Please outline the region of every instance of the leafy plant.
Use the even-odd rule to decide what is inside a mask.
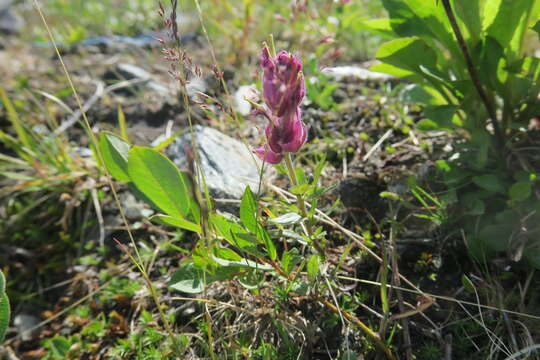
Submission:
[[[538,220],[536,213],[540,203],[534,191],[536,174],[525,154],[519,149],[527,145],[527,130],[530,120],[540,112],[540,59],[525,53],[526,38],[540,18],[540,0],[520,0],[515,2],[478,0],[467,2],[452,1],[382,0],[390,18],[365,21],[365,28],[391,40],[380,46],[376,55],[382,63],[372,66],[372,70],[390,74],[415,82],[414,86],[406,87],[402,96],[422,105],[424,117],[416,126],[423,130],[442,130],[461,136],[466,142],[456,146],[460,156],[452,160],[437,163],[444,181],[454,194],[455,203],[464,208],[462,219],[469,234],[468,243],[471,254],[481,261],[500,251],[508,251],[515,260],[525,258],[535,267],[540,266],[539,251],[529,239],[533,239],[537,231],[532,224]],[[530,229],[520,234],[522,227]],[[512,240],[520,237],[519,244]],[[530,250],[523,254],[523,248]]]
[[[0,345],[3,341],[9,324],[10,314],[10,307],[9,300],[6,293],[6,283],[5,278],[1,270],[0,273]]]

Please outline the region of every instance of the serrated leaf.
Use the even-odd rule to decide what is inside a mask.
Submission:
[[[131,180],[138,189],[143,194],[162,211],[168,215],[178,218],[187,218],[193,205],[193,201],[188,187],[189,182],[183,173],[166,157],[153,149],[136,146],[130,149],[128,159],[128,173]]]
[[[198,233],[202,232],[201,226],[185,219],[185,218],[174,217],[166,215],[155,215],[150,218],[150,220],[163,225],[171,226],[191,231]]]
[[[299,214],[292,212],[280,216],[272,219],[267,220],[270,222],[281,225],[290,225],[298,223],[302,218]]]
[[[130,178],[128,172],[128,156],[130,145],[119,137],[111,133],[105,132],[101,132],[99,136],[99,147],[105,166],[109,172],[117,181],[124,182],[129,182]]]

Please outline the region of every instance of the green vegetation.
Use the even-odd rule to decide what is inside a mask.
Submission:
[[[539,357],[538,271],[540,267],[539,227],[540,31],[540,0],[497,0],[265,1],[241,0],[175,1],[35,1],[32,9],[17,1],[12,7],[27,20],[23,31],[0,40],[0,58],[9,68],[0,88],[0,360],[13,354],[22,359],[358,359],[509,359]],[[194,134],[195,125],[209,126],[242,141],[249,150],[259,146],[258,186],[244,186],[242,195],[233,200],[211,192],[204,162],[212,148],[196,153],[198,137],[182,148],[187,158],[181,167],[169,157],[177,139]],[[239,109],[236,90],[245,84],[258,90],[249,103],[258,116]],[[159,41],[141,44],[128,40],[158,30]],[[343,76],[331,67],[350,65],[356,72]]]

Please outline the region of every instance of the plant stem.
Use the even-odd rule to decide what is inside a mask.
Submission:
[[[324,260],[325,258],[325,252],[320,244],[317,239],[313,238],[313,233],[311,225],[309,224],[308,213],[303,197],[299,194],[295,194],[297,200],[297,204],[302,216],[307,219],[306,226],[306,230],[312,242],[314,247]],[[295,186],[299,185],[295,170],[292,162],[292,158],[291,153],[285,152],[285,161],[291,183]]]
[[[316,298],[319,302],[325,306],[333,312],[339,315],[340,314],[344,316],[348,320],[352,323],[356,325],[362,330],[374,341],[376,345],[385,355],[387,359],[394,360],[396,359],[391,351],[376,333],[359,319],[356,317],[345,311],[342,311],[333,304],[327,300],[323,298],[317,296]]]
[[[492,123],[498,148],[501,150],[505,147],[504,135],[498,122],[495,109],[482,86],[481,82],[471,57],[467,45],[458,25],[458,24],[451,7],[450,0],[442,0],[443,5],[453,31],[465,60],[470,77],[480,98],[484,105]]]

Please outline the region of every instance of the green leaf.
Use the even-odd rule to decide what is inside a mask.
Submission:
[[[456,112],[458,111],[459,107],[455,105],[441,105],[437,106],[429,106],[424,109],[424,116],[425,118],[434,122],[438,125],[438,128],[451,129],[454,127],[455,120],[456,116]]]
[[[105,166],[111,175],[118,181],[125,182],[129,182],[130,178],[128,174],[128,156],[130,145],[119,137],[111,133],[105,132],[101,132],[99,138],[99,147]]]
[[[521,181],[515,183],[510,187],[509,191],[509,195],[513,200],[520,201],[527,200],[530,196],[532,192],[531,182]]]
[[[421,119],[416,125],[417,129],[420,131],[425,131],[423,132],[439,130],[440,128],[440,126],[434,121],[427,119]]]
[[[255,235],[258,231],[257,212],[257,204],[249,186],[247,186],[242,197],[240,205],[240,218],[244,226]]]
[[[471,293],[475,293],[476,291],[476,289],[473,282],[464,274],[463,273],[461,280],[462,280],[462,284],[465,289]]]
[[[281,225],[290,225],[298,223],[302,218],[303,217],[298,214],[293,212],[291,212],[275,218],[274,218],[267,220],[270,222]]]
[[[210,214],[210,223],[214,226],[217,231],[228,243],[241,249],[246,248],[254,247],[258,244],[254,241],[250,241],[248,237],[242,236],[243,235],[248,235],[248,234],[244,227],[230,219],[218,214]]]
[[[529,249],[527,249],[524,253],[524,257],[531,266],[535,268],[540,270],[540,249],[538,249],[538,248],[533,246]]]
[[[414,84],[409,84],[403,88],[399,95],[400,101],[405,103],[427,105],[441,105],[445,103],[445,101],[438,92],[434,89],[430,87],[424,85]]]
[[[369,70],[375,72],[383,73],[391,75],[400,78],[415,80],[421,79],[414,72],[408,71],[392,65],[384,63],[381,63],[370,66]]]
[[[204,290],[205,286],[205,275],[202,270],[197,269],[191,264],[184,264],[174,273],[169,283],[169,287],[175,290],[191,294],[195,294],[200,293]]]
[[[518,56],[520,52],[522,44],[522,37],[529,24],[529,15],[533,12],[538,10],[538,6],[537,1],[531,0],[490,0],[486,6],[492,13],[496,8],[496,14],[494,19],[487,27],[487,34],[496,38],[503,47],[511,52],[514,56]],[[538,16],[536,11],[532,16]]]
[[[170,160],[160,153],[152,149],[135,146],[129,151],[128,164],[128,174],[135,186],[147,197],[162,211],[168,215],[177,218],[185,218],[189,215],[193,200],[188,189],[188,181],[183,173],[179,171],[175,165]]]
[[[9,300],[6,293],[6,286],[5,277],[0,269],[0,345],[3,341],[9,324],[10,316],[10,307]]]
[[[231,267],[246,268],[262,270],[268,271],[274,269],[272,266],[258,263],[248,259],[243,258],[240,260],[231,260],[223,259],[212,255],[212,259],[222,267]]]
[[[311,187],[311,185],[307,183],[302,184],[298,185],[297,185],[290,188],[290,192],[296,195],[302,195],[306,193]]]
[[[266,250],[271,259],[271,260],[275,261],[277,258],[277,251],[272,239],[266,230],[262,229],[259,234],[260,237],[263,241],[265,245],[266,249]]]
[[[250,290],[256,289],[260,287],[263,282],[264,282],[265,278],[264,274],[256,271],[257,270],[253,270],[251,271],[245,272],[238,277],[238,279],[239,283],[247,289]]]
[[[507,250],[509,240],[511,236],[512,232],[512,226],[506,224],[504,225],[489,225],[481,229],[478,235],[481,242],[485,245],[485,249],[489,251],[494,251],[498,252]]]
[[[540,20],[538,21],[537,21],[535,25],[532,28],[532,30],[536,32],[538,35],[540,41]]]
[[[380,46],[376,53],[376,58],[384,63],[389,64],[401,69],[423,75],[423,71],[419,67],[423,66],[432,71],[436,71],[437,59],[437,54],[426,42],[417,37],[411,37],[409,38],[402,38],[390,41],[385,43]]]
[[[166,215],[155,215],[150,218],[150,220],[163,225],[171,226],[191,231],[198,233],[202,232],[201,226],[185,219],[186,218],[174,217]]]
[[[215,254],[218,258],[235,261],[241,261],[243,258],[231,249],[222,247],[219,247],[214,250]]]
[[[319,270],[319,260],[317,255],[312,255],[309,259],[307,263],[307,269],[308,279],[312,282],[316,280]]]
[[[460,52],[452,32],[443,7],[438,1],[414,0],[382,0],[383,5],[388,12],[392,28],[398,35],[405,37],[417,36],[430,41],[436,40],[449,50],[453,56],[459,59]],[[466,31],[464,35],[467,39],[468,34]]]
[[[505,187],[498,176],[491,174],[485,174],[487,175],[474,176],[472,179],[473,183],[485,190],[489,191],[493,193],[505,193]]]
[[[364,30],[369,32],[380,36],[384,38],[394,38],[398,35],[393,31],[391,21],[393,20],[385,18],[379,19],[362,19],[358,22],[357,26],[359,30]]]

